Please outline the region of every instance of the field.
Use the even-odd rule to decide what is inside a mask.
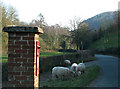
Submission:
[[[40,52],[40,57],[43,57],[54,56],[61,55],[68,54],[70,53],[64,52]],[[2,58],[2,63],[6,63],[8,60],[8,55],[6,54],[7,55],[2,55],[2,57],[0,57],[0,61]]]
[[[78,77],[72,78],[69,80],[59,80],[61,79],[57,80],[59,79],[53,80],[51,79],[45,82],[40,83],[40,87],[46,86],[49,87],[84,87],[90,84],[91,81],[95,79],[98,75],[100,71],[98,66],[94,65],[93,66],[87,67],[85,73]]]
[[[53,56],[62,55],[66,54],[70,54],[71,53],[63,52],[40,52],[40,57],[44,57]]]
[[[106,35],[104,36],[106,37],[103,37],[97,41],[90,45],[90,48],[98,49],[102,49],[103,50],[107,48],[116,47],[118,47],[118,35],[117,31]]]

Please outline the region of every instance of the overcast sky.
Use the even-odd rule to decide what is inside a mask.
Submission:
[[[44,15],[45,19],[45,20],[48,24],[49,25],[53,25],[57,23],[62,25],[63,26],[69,25],[68,24],[70,19],[73,19],[76,15],[76,17],[80,17],[83,20],[87,19],[98,14],[109,11],[113,11],[118,10],[118,1],[120,0],[2,0],[7,6],[12,5],[18,11],[19,17],[20,20],[25,22],[29,22],[33,19],[36,19],[40,12],[41,13]]]

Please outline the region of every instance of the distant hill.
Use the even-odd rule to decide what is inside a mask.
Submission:
[[[86,20],[84,21],[89,24],[91,30],[98,30],[101,26],[106,29],[106,28],[110,26],[110,24],[114,23],[115,19],[115,12],[106,12],[99,14],[93,17]]]

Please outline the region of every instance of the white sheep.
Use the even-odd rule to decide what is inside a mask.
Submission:
[[[64,62],[65,66],[69,66],[71,64],[70,60],[65,60]]]
[[[70,68],[64,67],[54,67],[52,70],[52,79],[60,78],[63,79],[64,78],[69,79],[69,78],[74,76],[74,72],[69,69]]]
[[[84,73],[85,69],[86,68],[84,63],[79,63],[76,68],[76,72],[80,72],[79,71],[83,73]]]
[[[75,72],[76,72],[77,63],[73,63],[70,69]]]

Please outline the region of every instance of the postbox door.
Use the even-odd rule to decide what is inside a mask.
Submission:
[[[40,46],[39,45],[39,41],[36,41],[36,75],[40,74],[39,73],[39,52]]]

